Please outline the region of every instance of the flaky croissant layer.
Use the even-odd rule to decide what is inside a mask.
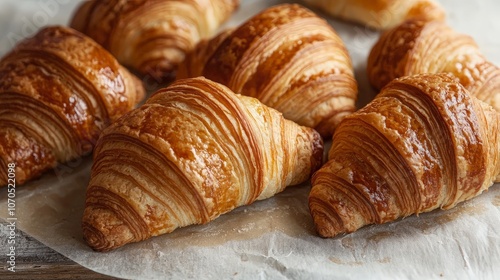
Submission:
[[[119,64],[111,55],[91,39],[70,28],[56,26],[44,28],[31,38],[23,40],[8,54],[0,60],[0,169],[7,170],[6,165],[12,163],[16,165],[16,182],[20,184],[63,162],[76,158],[90,152],[97,140],[100,131],[122,115],[132,109],[144,96],[144,89],[140,81]],[[2,171],[0,175],[0,186],[7,184],[7,173]]]
[[[235,94],[227,88],[204,78],[197,78],[178,81],[154,94],[145,105],[131,112],[103,132],[95,151],[91,177],[87,192],[83,223],[84,238],[95,251],[106,251],[133,242],[172,231],[177,228],[189,225],[206,223],[237,207],[267,198],[283,190],[286,186],[298,184],[308,179],[321,163],[323,146],[320,135],[312,129],[300,126],[283,118],[280,113],[263,105],[256,99]]]
[[[310,11],[296,4],[284,4],[268,8],[250,19],[234,30],[227,30],[209,41],[202,41],[180,66],[178,76],[180,78],[203,76],[227,86],[235,92],[256,98],[265,104],[283,113],[284,117],[302,125],[314,128],[324,137],[329,137],[342,118],[355,110],[355,103],[357,96],[357,84],[354,78],[350,57],[341,39],[327,22]]]
[[[424,73],[449,73],[458,78],[463,86],[473,95],[491,105],[500,113],[500,68],[489,61],[482,55],[476,43],[472,37],[456,32],[445,23],[438,21],[428,22],[420,20],[409,20],[383,34],[371,51],[368,61],[367,70],[370,82],[375,88],[380,89],[394,79],[400,77]]]
[[[416,213],[426,212],[437,208],[448,209],[465,200],[475,197],[492,185],[494,179],[500,172],[500,144],[499,131],[500,117],[494,109],[470,95],[454,77],[445,74],[433,75],[426,74],[401,78],[389,83],[373,101],[364,108],[344,119],[336,130],[329,156],[329,161],[312,177],[312,188],[309,199],[309,206],[318,232],[325,237],[331,237],[341,233],[351,232],[369,224],[387,222]]]
[[[132,1],[112,0],[102,1],[92,0],[86,2],[77,10],[71,23],[72,27],[88,35],[111,52],[120,62],[144,75],[149,75],[159,81],[171,78],[179,63],[183,61],[186,52],[191,51],[199,40],[212,36],[216,30],[232,13],[239,5],[239,0],[136,0]]]

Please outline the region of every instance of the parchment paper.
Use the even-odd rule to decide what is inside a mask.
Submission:
[[[81,265],[104,274],[131,279],[157,279],[174,278],[215,279],[349,279],[357,278],[382,279],[392,278],[405,279],[439,278],[454,279],[472,278],[495,279],[500,275],[500,189],[497,184],[480,196],[448,211],[436,211],[411,217],[384,225],[369,226],[351,234],[331,239],[322,239],[316,235],[307,206],[307,198],[310,186],[306,184],[289,188],[273,198],[240,208],[206,225],[192,226],[142,242],[128,245],[108,253],[95,253],[83,242],[80,225],[91,160],[84,158],[61,166],[37,180],[16,189],[16,214],[18,228]],[[447,1],[440,1],[446,7],[450,24],[459,31],[474,36],[487,58],[500,66],[500,20],[495,20],[500,9],[500,3],[494,0],[472,1]],[[331,23],[345,41],[351,54],[360,88],[360,106],[367,103],[374,95],[367,82],[365,69],[367,54],[380,33],[359,26],[331,20]],[[17,1],[0,1],[0,50],[2,55],[11,48],[15,38],[4,35],[12,33],[30,35],[29,27],[23,31],[23,24],[27,19],[33,21],[37,12],[43,10],[42,5],[51,0]],[[267,6],[285,1],[242,1],[242,8],[227,25],[234,26]],[[66,24],[77,2],[55,0],[58,11],[47,17],[47,24]],[[7,191],[4,187],[0,192],[0,218],[7,219]],[[0,237],[4,238],[7,234],[5,228]],[[6,248],[2,248],[2,256],[6,254]]]

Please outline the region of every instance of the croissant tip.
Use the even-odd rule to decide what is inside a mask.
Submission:
[[[445,20],[446,16],[446,12],[437,2],[433,1],[424,1],[412,7],[408,12],[407,18],[412,19],[420,19],[426,21],[436,21],[434,20],[440,21]]]
[[[95,251],[100,252],[107,252],[132,242],[136,241],[129,227],[119,218],[117,216],[115,212],[109,209],[86,207],[82,221],[82,228],[83,238],[88,245]]]
[[[313,217],[314,222],[318,235],[324,238],[332,238],[342,233],[343,232],[337,228],[339,228],[336,223],[332,223],[332,221],[326,217],[325,217],[323,213],[316,213]]]
[[[82,226],[83,238],[86,243],[95,251],[100,252],[104,252],[112,250],[112,248],[108,242],[106,242],[106,238],[104,234],[100,231],[88,223],[83,222]]]
[[[343,219],[338,214],[334,205],[338,203],[327,192],[328,187],[321,184],[317,184],[318,176],[322,175],[317,173],[315,178],[312,179],[312,188],[309,197],[309,208],[317,233],[324,238],[331,238],[348,231]]]

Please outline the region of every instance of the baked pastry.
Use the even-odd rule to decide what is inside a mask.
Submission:
[[[158,91],[141,107],[131,112],[104,131],[96,147],[90,181],[87,191],[83,222],[83,235],[88,244],[96,251],[107,251],[129,243],[170,232],[179,227],[206,223],[233,209],[274,195],[289,185],[294,185],[306,181],[321,163],[323,147],[320,135],[311,128],[303,127],[284,119],[280,113],[263,105],[256,99],[235,94],[225,86],[200,77],[177,81],[167,88]]]
[[[345,118],[336,130],[328,161],[312,178],[312,188],[309,199],[309,208],[320,236],[331,237],[339,234],[352,232],[366,225],[386,223],[409,215],[430,211],[437,208],[450,209],[458,203],[477,196],[493,184],[493,180],[500,172],[500,159],[499,114],[490,106],[470,95],[464,87],[450,74],[423,74],[396,79],[387,85],[377,97],[364,108]]]
[[[377,29],[388,29],[400,24],[407,19],[411,19],[418,18],[425,21],[438,20],[442,20],[446,17],[444,9],[434,0],[304,0],[304,2],[320,9],[331,15],[342,19],[356,22]]]
[[[124,65],[134,69],[144,75],[148,75],[159,81],[166,81],[171,79],[179,63],[183,61],[186,52],[190,51],[200,39],[212,36],[216,30],[232,13],[239,6],[239,0],[137,0],[133,1],[113,0],[100,1],[93,0],[84,2],[76,12],[70,26],[91,37],[107,49]]]
[[[122,115],[133,108],[144,96],[144,89],[140,81],[119,64],[111,55],[91,39],[76,31],[68,28],[55,26],[44,28],[31,38],[23,40],[8,54],[0,60],[0,170],[7,170],[7,165],[14,163],[16,167],[16,183],[19,185],[32,178],[36,177],[60,163],[74,159],[90,152],[101,130]],[[0,186],[7,185],[7,174],[0,171]]]
[[[456,32],[444,23],[439,21],[427,22],[416,20],[411,20],[405,22],[397,27],[384,33],[371,51],[368,61],[367,70],[370,82],[375,88],[380,89],[392,80],[398,77],[423,73],[449,73],[459,78],[461,83],[471,94],[493,106],[496,110],[500,111],[500,68],[487,60],[481,53],[476,43],[471,37]]]
[[[324,137],[331,136],[335,127],[343,117],[354,111],[357,94],[357,84],[354,78],[350,57],[341,39],[327,22],[308,10],[296,4],[285,4],[269,8],[249,20],[236,29],[223,32],[210,41],[201,42],[192,53],[188,55],[185,62],[180,66],[178,76],[180,78],[203,76],[227,86],[235,92],[256,98],[265,104],[283,113],[284,117],[305,126],[315,128]]]

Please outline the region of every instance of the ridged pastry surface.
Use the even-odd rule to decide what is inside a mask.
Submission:
[[[121,63],[138,71],[142,74],[151,76],[157,80],[168,80],[176,69],[178,64],[183,61],[186,52],[190,51],[199,40],[212,36],[221,23],[225,21],[239,5],[239,0],[136,0],[132,1],[116,0],[103,1],[93,0],[84,3],[76,12],[71,23],[72,27],[88,35],[111,52]]]
[[[96,141],[101,130],[119,117],[133,108],[144,96],[144,90],[139,80],[125,69],[106,51],[92,40],[77,31],[64,27],[46,27],[31,38],[23,40],[8,54],[0,60],[0,167],[5,167],[10,163],[16,163],[16,180],[19,185],[55,166],[59,162],[64,162],[90,152]],[[0,186],[6,185],[7,180],[5,172],[0,172]]]
[[[500,172],[500,160],[499,115],[493,108],[471,96],[453,76],[442,74],[437,75],[423,74],[400,78],[388,84],[372,102],[357,112],[345,118],[336,130],[328,161],[312,178],[312,188],[309,199],[309,207],[319,234],[325,237],[332,237],[339,234],[352,232],[366,225],[385,223],[410,215],[429,211],[439,208],[448,209],[463,201],[477,196],[493,184],[493,180]]]
[[[237,207],[267,198],[281,191],[288,185],[295,185],[305,181],[321,164],[323,147],[321,138],[317,132],[284,119],[279,112],[265,106],[256,99],[235,94],[226,87],[204,78],[196,78],[177,81],[167,88],[158,91],[141,107],[133,111],[105,130],[96,147],[90,182],[87,191],[83,225],[84,238],[95,251],[106,251],[154,236],[170,232],[179,227],[206,223]]]
[[[265,104],[283,113],[284,117],[305,126],[315,128],[322,136],[329,137],[341,119],[355,110],[355,103],[357,96],[357,84],[354,78],[350,57],[341,39],[327,22],[307,9],[295,4],[284,4],[269,8],[248,20],[236,29],[223,32],[210,41],[202,41],[180,66],[178,78],[203,76],[227,86],[235,92],[256,98]]]
[[[416,20],[410,20],[384,33],[371,51],[368,61],[367,70],[370,82],[375,88],[380,89],[395,78],[423,73],[449,73],[460,79],[460,83],[473,95],[491,105],[500,113],[500,68],[489,61],[483,56],[472,37],[456,32],[445,23],[437,21],[431,22]]]

